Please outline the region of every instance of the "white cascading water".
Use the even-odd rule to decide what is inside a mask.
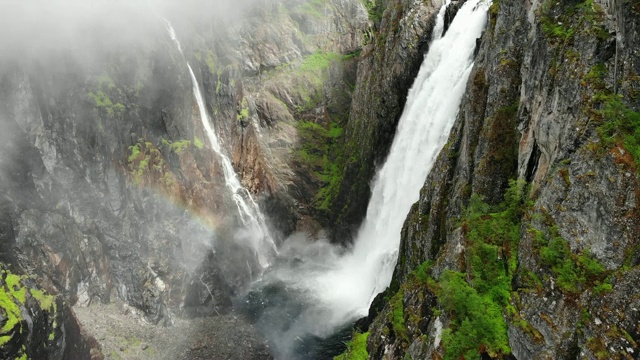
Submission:
[[[389,286],[397,258],[402,226],[412,205],[419,199],[419,192],[439,153],[446,142],[456,117],[465,88],[473,65],[472,60],[476,42],[485,27],[487,10],[490,4],[484,0],[468,0],[461,8],[443,37],[445,6],[439,11],[434,38],[409,95],[388,158],[374,180],[372,195],[366,217],[359,231],[353,249],[343,256],[326,256],[331,260],[320,269],[316,265],[307,273],[301,274],[300,270],[287,274],[275,275],[285,282],[293,282],[316,300],[313,308],[308,310],[306,323],[311,325],[310,331],[319,336],[327,335],[340,326],[358,317],[366,316],[370,305],[376,295]]]
[[[247,189],[242,186],[237,176],[229,158],[222,152],[221,146],[206,109],[198,83],[197,79],[190,65],[187,63],[192,83],[193,92],[198,106],[201,120],[209,141],[210,146],[219,157],[221,161],[226,186],[232,196],[237,208],[241,221],[245,228],[237,232],[234,236],[238,240],[247,242],[255,252],[260,265],[265,269],[269,264],[270,260],[277,251],[275,243],[267,227],[265,218],[255,201]],[[170,36],[180,53],[184,56],[182,52],[181,46],[174,29],[168,20],[164,19]]]

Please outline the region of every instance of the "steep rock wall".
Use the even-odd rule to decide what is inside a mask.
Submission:
[[[358,225],[364,216],[370,195],[370,184],[377,168],[386,157],[395,133],[395,129],[403,110],[407,94],[427,50],[435,20],[435,16],[441,5],[440,1],[415,2],[407,1],[383,1],[370,8],[370,13],[375,22],[372,30],[367,33],[366,44],[362,50],[349,120],[345,128],[345,136],[341,146],[345,155],[341,169],[341,181],[332,194],[330,201],[330,223],[332,224],[333,238],[343,243],[349,243]]]
[[[628,135],[624,119],[637,118],[638,59],[637,46],[638,11],[634,2],[497,2],[493,4],[487,29],[480,40],[474,67],[454,128],[404,226],[398,264],[385,301],[374,310],[380,311],[369,329],[369,358],[403,358],[406,354],[416,358],[457,358],[460,343],[452,343],[453,333],[462,325],[449,305],[443,303],[452,290],[451,270],[465,273],[464,282],[482,295],[479,285],[486,268],[473,261],[478,254],[477,231],[471,226],[496,219],[504,208],[499,207],[511,178],[530,183],[523,209],[514,225],[518,230],[515,243],[502,243],[494,247],[498,251],[497,264],[511,280],[508,299],[501,310],[506,321],[501,331],[510,349],[493,349],[488,341],[469,344],[472,350],[494,358],[627,358],[637,356],[638,330],[637,291],[627,283],[637,281],[638,208],[637,197],[639,187],[634,135]],[[469,205],[472,193],[484,200],[484,210],[496,205],[475,222],[472,212],[479,208]],[[479,336],[489,336],[489,328],[477,329]],[[481,262],[491,265],[494,260],[483,255]],[[480,240],[491,248],[491,239]],[[477,339],[469,333],[466,339]]]
[[[321,226],[313,218],[317,194],[327,183],[325,166],[299,155],[306,141],[301,123],[320,132],[323,143],[332,129],[332,139],[340,136],[348,114],[360,46],[368,21],[365,8],[358,0],[306,1],[265,1],[254,7],[239,6],[229,19],[209,11],[211,7],[194,7],[185,13],[180,6],[164,15],[175,27],[184,55],[170,38],[163,18],[152,12],[118,15],[133,20],[115,29],[100,21],[83,25],[82,32],[63,33],[78,42],[68,43],[51,35],[51,46],[0,56],[0,188],[0,261],[37,278],[39,286],[65,297],[71,305],[86,306],[94,302],[108,303],[117,297],[125,301],[130,311],[155,324],[170,325],[175,314],[187,316],[214,315],[231,309],[231,296],[259,271],[249,247],[234,235],[240,222],[223,180],[222,169],[202,127],[186,63],[190,62],[203,91],[206,105],[221,141],[244,186],[260,201],[264,211],[272,215],[273,232],[279,240],[297,228],[317,232]],[[54,35],[61,31],[56,19],[47,19]],[[322,144],[320,160],[328,150]],[[14,344],[19,349],[24,337]]]

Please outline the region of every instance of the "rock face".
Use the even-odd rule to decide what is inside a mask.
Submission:
[[[358,72],[349,120],[346,126],[343,146],[345,154],[349,154],[342,169],[343,180],[337,188],[331,203],[331,221],[335,238],[343,242],[349,242],[357,226],[364,217],[371,190],[369,184],[375,173],[376,167],[381,165],[387,154],[395,133],[395,129],[403,110],[407,94],[418,72],[428,46],[435,20],[435,16],[441,5],[439,0],[420,2],[398,1],[383,1],[371,10],[376,21],[374,29],[368,33],[358,66]]]
[[[493,3],[486,31],[478,43],[475,65],[453,130],[406,221],[397,265],[387,299],[369,329],[368,354],[372,359],[477,357],[528,359],[561,358],[634,358],[638,356],[638,291],[628,284],[638,281],[638,203],[637,136],[622,128],[631,119],[638,119],[638,27],[640,15],[634,2],[500,2]],[[488,326],[476,329],[481,339],[466,345],[456,341],[456,332],[464,328],[461,309],[454,310],[447,299],[465,289],[469,305],[476,294],[483,297],[485,274],[491,267],[491,257],[481,257],[482,265],[474,260],[483,251],[497,251],[498,271],[505,276],[506,294],[497,315],[503,347],[494,347]],[[509,179],[529,183],[519,214],[509,221],[515,231],[514,242],[492,243],[504,230],[493,221],[508,213]],[[494,224],[490,238],[479,236],[478,224]],[[469,325],[475,322],[471,308],[467,320]],[[465,339],[479,339],[469,332]]]
[[[172,23],[182,44],[180,52],[157,14],[117,14],[136,26],[135,37],[98,22],[87,25],[73,44],[56,41],[54,46],[38,43],[13,57],[0,53],[0,261],[3,265],[0,352],[3,358],[100,358],[99,347],[77,324],[69,306],[121,300],[152,324],[170,325],[176,315],[188,317],[223,314],[232,308],[232,296],[260,270],[249,244],[236,236],[240,223],[232,196],[225,187],[220,161],[208,142],[194,97],[187,62],[192,66],[214,126],[240,180],[267,213],[277,242],[298,229],[319,237],[325,227],[333,239],[347,244],[365,212],[370,193],[369,183],[388,152],[408,92],[427,50],[440,1],[270,0],[247,8],[241,0],[232,16],[224,18],[213,5],[184,13],[176,3],[164,14]],[[485,32],[477,44],[475,66],[453,130],[404,226],[393,285],[378,298],[364,327],[369,329],[368,351],[370,358],[456,358],[482,355],[486,358],[632,358],[638,356],[638,280],[640,221],[638,171],[639,21],[638,1],[494,2]],[[474,327],[476,319],[491,337],[475,332],[462,341],[456,334]],[[464,0],[451,3],[445,15],[449,25]],[[481,306],[454,307],[461,297]]]
[[[37,286],[33,278],[17,275],[6,269],[2,269],[2,288],[0,288],[0,301],[2,309],[0,319],[3,325],[1,330],[0,343],[0,355],[5,359],[29,358],[40,359],[102,359],[99,345],[93,337],[85,333],[80,326],[68,303],[60,296],[51,295]]]
[[[229,154],[240,180],[270,217],[274,237],[280,240],[297,228],[318,232],[316,195],[328,182],[325,174],[331,166],[322,162],[329,149],[321,144],[312,157],[302,150],[306,139],[300,134],[308,127],[319,142],[340,136],[348,115],[356,72],[357,55],[369,22],[365,8],[358,0],[306,1],[266,1],[249,8],[241,1],[228,19],[215,13],[214,5],[186,10],[177,5],[163,15],[175,26],[182,52],[170,38],[165,22],[147,9],[119,8],[118,21],[108,18],[114,9],[104,9],[104,20],[89,9],[78,8],[94,21],[79,20],[68,14],[70,24],[57,24],[55,19],[43,19],[44,26],[50,28],[52,46],[33,46],[27,51],[0,55],[0,261],[37,278],[37,285],[64,298],[54,315],[73,320],[67,305],[88,306],[95,302],[108,303],[119,297],[135,312],[153,324],[170,325],[176,315],[189,317],[223,314],[231,309],[233,296],[260,271],[250,245],[235,236],[240,225],[235,203],[224,184],[223,169],[205,134],[193,94],[187,62],[192,66],[225,153]],[[13,336],[6,356],[18,356],[24,343],[28,354],[40,355],[30,346],[26,336]],[[56,338],[58,349],[37,358],[58,358],[70,350]],[[67,340],[82,337],[81,332],[69,324]],[[25,309],[34,306],[28,299]]]

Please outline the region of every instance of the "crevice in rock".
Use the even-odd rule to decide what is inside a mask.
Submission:
[[[538,142],[534,140],[533,148],[530,155],[525,174],[525,178],[527,182],[532,182],[535,174],[537,170],[539,162],[541,156],[541,152],[537,143]]]

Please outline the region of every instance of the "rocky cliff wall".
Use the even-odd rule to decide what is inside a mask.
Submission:
[[[367,349],[370,358],[470,358],[482,353],[484,357],[525,359],[542,358],[636,358],[638,338],[637,292],[626,284],[637,282],[638,206],[637,135],[638,103],[637,4],[630,2],[518,2],[502,1],[492,4],[488,26],[478,45],[475,66],[454,128],[404,226],[402,244],[392,286],[372,310],[379,313],[371,325]]]
[[[354,95],[343,141],[340,145],[344,154],[341,166],[340,182],[331,195],[329,203],[333,237],[344,243],[349,243],[365,213],[370,195],[370,185],[377,167],[381,165],[386,157],[395,133],[395,129],[403,110],[407,95],[427,50],[435,20],[435,16],[442,3],[438,1],[415,2],[407,1],[368,2],[370,14],[375,26],[367,33],[366,44],[363,48],[360,57]]]
[[[231,297],[259,271],[250,247],[234,236],[240,221],[235,214],[235,205],[224,186],[221,166],[203,131],[186,63],[192,65],[222,144],[242,182],[272,217],[273,232],[279,240],[299,227],[317,232],[320,227],[311,214],[318,192],[326,184],[326,166],[301,151],[306,139],[321,141],[340,136],[350,100],[358,50],[368,22],[366,10],[359,1],[336,0],[332,1],[270,1],[255,7],[238,7],[229,19],[216,13],[174,11],[164,16],[174,24],[185,55],[177,50],[160,15],[149,11],[131,14],[124,10],[115,30],[102,20],[82,22],[82,31],[77,33],[72,13],[68,25],[47,19],[52,34],[70,36],[73,41],[55,38],[41,48],[0,56],[0,177],[0,240],[0,261],[14,265],[15,271],[35,276],[40,287],[62,296],[69,305],[86,306],[96,302],[108,303],[117,297],[127,304],[129,311],[155,324],[170,325],[174,316],[196,316],[222,313],[231,309]],[[325,145],[317,150],[316,158],[324,159]],[[308,127],[314,132],[306,138],[300,135]],[[16,350],[26,338],[14,338]]]

